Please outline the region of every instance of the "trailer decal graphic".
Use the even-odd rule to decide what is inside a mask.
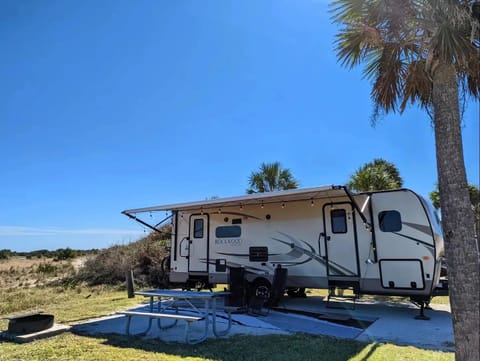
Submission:
[[[434,246],[427,243],[416,238],[405,235],[397,232],[392,232],[397,235],[405,238],[412,241],[422,244],[432,255],[433,256],[435,256],[434,251]]]
[[[326,267],[327,263],[325,258],[320,256],[321,255],[316,254],[314,249],[311,245],[306,242],[302,240],[298,240],[294,237],[288,234],[282,232],[278,232],[283,235],[293,242],[289,243],[272,237],[272,239],[276,240],[285,244],[289,244],[293,248],[310,257],[308,261],[313,259],[318,262],[323,266]],[[334,262],[328,261],[329,269],[340,275],[355,275],[355,273],[340,265]],[[301,246],[302,243],[306,245],[310,250],[307,249]]]
[[[430,227],[428,226],[423,225],[414,223],[406,222],[402,222],[402,224],[406,225],[419,231],[431,237],[432,235],[432,231]]]
[[[288,246],[292,249],[288,252],[283,254],[279,253],[269,253],[268,256],[269,262],[281,265],[287,267],[298,266],[309,262],[313,259],[315,259],[324,266],[326,265],[325,260],[316,255],[313,247],[303,240],[298,240],[292,236],[282,232],[277,232],[280,234],[288,238],[289,241],[284,240],[279,238],[271,237],[272,240],[279,242]],[[236,257],[244,259],[249,257],[251,255],[244,253],[217,252],[218,255]],[[307,259],[299,260],[299,259],[304,257],[305,255]],[[304,245],[310,249],[303,248],[303,245]]]

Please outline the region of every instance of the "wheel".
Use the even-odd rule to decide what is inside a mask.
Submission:
[[[271,296],[271,291],[272,287],[270,282],[267,279],[263,278],[256,278],[252,283],[251,287],[250,288],[251,290],[250,295],[260,299],[268,300]]]

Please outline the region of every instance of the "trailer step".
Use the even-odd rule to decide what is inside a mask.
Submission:
[[[355,305],[356,301],[359,297],[359,281],[330,280],[329,283],[327,302],[326,307],[331,308],[343,309],[345,303],[349,303],[348,304],[352,310],[355,309]],[[346,290],[351,291],[352,295],[345,295],[344,292]],[[333,303],[330,301],[341,301],[338,303]]]

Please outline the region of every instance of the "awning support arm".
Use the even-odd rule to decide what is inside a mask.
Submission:
[[[370,229],[371,229],[371,225],[364,214],[361,210],[357,203],[354,199],[352,194],[346,186],[342,186],[347,196],[353,205],[354,208],[358,213],[365,225]]]
[[[171,215],[170,215],[154,226],[151,225],[138,218],[134,215],[131,214],[127,212],[121,212],[124,214],[128,217],[134,220],[148,228],[160,234],[164,234],[166,232],[163,232],[156,228],[158,226],[173,216]]]

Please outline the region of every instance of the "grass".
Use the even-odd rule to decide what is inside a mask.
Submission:
[[[126,295],[126,291],[117,291],[111,288],[102,287],[66,289],[59,287],[46,287],[40,288],[12,290],[8,290],[0,292],[0,315],[10,315],[19,313],[40,312],[51,313],[55,315],[55,322],[70,324],[86,319],[108,315],[117,310],[128,308],[139,303],[140,299],[128,299]],[[7,325],[7,320],[0,320],[0,328],[4,329]]]
[[[45,270],[49,270],[55,267],[60,267],[69,271],[63,274],[67,277],[71,276],[72,266],[69,262],[60,263],[46,260],[36,261],[17,259],[13,258],[7,261],[2,261],[1,271],[7,272],[2,274],[4,285],[0,287],[0,316],[13,315],[19,313],[39,312],[54,313],[56,322],[70,324],[85,319],[106,315],[116,310],[129,307],[138,303],[140,299],[127,299],[125,291],[118,291],[111,287],[102,286],[88,287],[84,286],[64,287],[39,284],[34,281],[42,277]],[[14,284],[18,274],[30,278],[22,286]],[[0,319],[0,329],[5,329],[7,325],[6,319]],[[49,280],[59,280],[57,274]],[[15,270],[10,273],[10,269]]]
[[[0,341],[0,361],[19,360],[119,360],[211,360],[227,361],[248,360],[306,360],[353,361],[391,361],[426,360],[441,361],[454,359],[453,353],[448,353],[418,349],[413,347],[403,347],[390,344],[365,343],[322,336],[299,334],[292,335],[242,336],[237,335],[223,339],[209,339],[203,343],[194,346],[175,343],[167,343],[154,339],[146,339],[116,335],[87,336],[68,332],[63,334],[25,344]],[[120,291],[107,287],[85,287],[77,286],[72,288],[41,286],[26,286],[18,288],[0,288],[0,317],[7,315],[35,311],[42,311],[54,314],[56,322],[71,324],[86,319],[107,315],[115,311],[133,306],[143,299],[128,299],[125,291]],[[6,329],[8,321],[0,319],[0,329]],[[315,290],[308,294],[322,294]]]
[[[236,336],[225,339],[209,340],[194,346],[172,343],[166,343],[153,339],[146,340],[138,338],[113,335],[97,337],[76,335],[71,333],[66,333],[55,337],[22,345],[10,343],[0,343],[0,360],[86,360],[131,360],[135,359],[148,360],[216,360],[229,361],[252,360],[306,360],[353,361],[429,360],[442,361],[453,360],[453,354],[431,351],[420,350],[412,347],[402,347],[389,344],[368,344],[347,340],[299,334],[290,336],[278,335],[256,336]]]
[[[364,343],[327,337],[298,334],[290,336],[279,335],[257,336],[235,336],[225,339],[210,339],[201,344],[192,346],[124,336],[118,335],[88,336],[68,333],[22,345],[9,342],[0,342],[0,361],[17,360],[129,360],[135,359],[148,360],[224,360],[329,360],[333,361],[428,360],[441,361],[454,359],[453,354],[419,349],[412,347],[402,347],[390,344]],[[15,312],[26,312],[40,309],[46,312],[54,314],[57,322],[66,323],[74,323],[80,320],[109,314],[113,311],[126,308],[138,303],[140,299],[127,299],[125,291],[117,291],[110,288],[83,288],[67,289],[46,287],[36,289],[9,291],[6,298],[4,292],[0,293],[0,303],[3,315],[5,307]],[[0,328],[5,329],[7,324],[3,321]]]

